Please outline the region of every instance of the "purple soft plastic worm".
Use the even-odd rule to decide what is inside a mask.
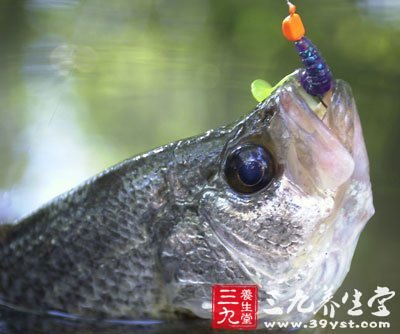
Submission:
[[[300,78],[302,86],[310,95],[321,97],[328,91],[329,91],[332,85],[332,74],[327,64],[311,41],[305,37],[303,37],[294,43],[305,67],[304,70],[300,72]]]

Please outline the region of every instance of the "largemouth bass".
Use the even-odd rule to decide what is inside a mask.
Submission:
[[[300,84],[298,74],[294,73],[251,113],[231,125],[208,131],[202,135],[173,143],[125,161],[101,173],[77,188],[59,197],[0,234],[0,300],[5,304],[22,309],[46,312],[54,310],[87,317],[146,319],[168,319],[184,314],[210,319],[211,287],[215,283],[258,284],[260,291],[259,319],[302,320],[312,315],[293,310],[287,314],[267,314],[272,307],[286,310],[299,290],[318,308],[324,304],[324,296],[333,294],[347,274],[358,238],[365,224],[374,213],[367,156],[359,118],[349,85],[339,79],[333,83],[332,94],[326,99],[327,109],[308,96]]]

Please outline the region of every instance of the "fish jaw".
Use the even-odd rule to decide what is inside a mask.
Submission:
[[[309,246],[299,251],[291,259],[288,274],[281,277],[273,283],[265,281],[266,292],[271,291],[270,297],[284,309],[290,306],[288,302],[300,291],[308,297],[308,302],[313,303],[315,312],[330,298],[342,283],[350,268],[352,258],[360,235],[365,225],[374,213],[373,199],[369,174],[369,163],[364,141],[360,120],[350,86],[342,80],[336,80],[328,102],[325,114],[318,116],[314,110],[316,106],[310,106],[297,82],[293,80],[288,86],[283,86],[278,96],[279,111],[277,117],[286,126],[278,126],[272,121],[270,127],[285,128],[291,135],[292,141],[288,145],[285,170],[282,180],[299,189],[306,195],[299,200],[300,204],[306,198],[318,197],[327,199],[332,198],[333,206],[328,208],[326,217],[314,221],[315,225],[308,229],[309,235],[302,241]],[[277,319],[301,320],[311,316],[295,312],[284,316],[278,316]],[[264,311],[268,310],[268,305],[264,305]],[[277,317],[264,313],[269,317]],[[287,287],[282,289],[282,283]]]

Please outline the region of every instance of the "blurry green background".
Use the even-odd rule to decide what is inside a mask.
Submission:
[[[301,65],[292,43],[286,42],[281,33],[281,22],[287,11],[286,1],[268,0],[102,0],[0,0],[0,220],[4,222],[17,218],[99,171],[124,159],[163,144],[232,122],[252,109],[256,104],[250,94],[250,83],[258,77],[274,83]],[[323,53],[335,76],[347,80],[351,85],[358,105],[370,160],[376,214],[368,224],[360,239],[350,273],[335,298],[338,302],[345,291],[352,293],[355,287],[363,293],[364,315],[354,320],[382,320],[371,315],[366,302],[378,285],[386,286],[400,294],[399,237],[400,180],[399,176],[400,98],[400,1],[360,0],[311,1],[299,0],[296,4],[306,26],[308,35]],[[397,296],[385,304],[392,313],[387,319],[393,324],[388,333],[399,333],[400,304]],[[342,306],[334,320],[349,320]],[[353,334],[356,330],[342,330]]]

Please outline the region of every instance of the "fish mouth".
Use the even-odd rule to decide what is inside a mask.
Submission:
[[[358,141],[354,142],[354,133],[357,126],[361,129],[357,112],[350,86],[342,80],[335,80],[330,91],[320,100],[309,95],[302,87],[298,75],[294,75],[278,90],[278,114],[286,129],[293,139],[288,150],[286,158],[288,171],[293,181],[308,192],[310,191],[310,179],[314,187],[320,191],[328,189],[335,190],[351,178],[355,169],[355,146],[363,146],[362,134]],[[305,174],[308,178],[304,179]]]
[[[305,91],[301,84],[300,75],[300,70],[296,70],[289,78],[284,90],[291,91],[294,99],[298,99],[297,103],[292,101],[293,104],[297,104],[305,110],[305,112],[312,111],[315,116],[320,119],[323,124],[334,134],[348,151],[352,154],[353,142],[353,138],[355,123],[354,116],[358,113],[350,85],[341,79],[333,80],[331,89],[322,97],[316,97],[309,94]]]
[[[345,81],[339,79],[332,82],[332,88],[322,97],[317,98],[310,95],[303,89],[299,80],[296,81],[296,90],[299,95],[312,111],[339,140],[350,153],[352,153],[354,129],[354,114],[357,114],[355,103],[351,88]]]

